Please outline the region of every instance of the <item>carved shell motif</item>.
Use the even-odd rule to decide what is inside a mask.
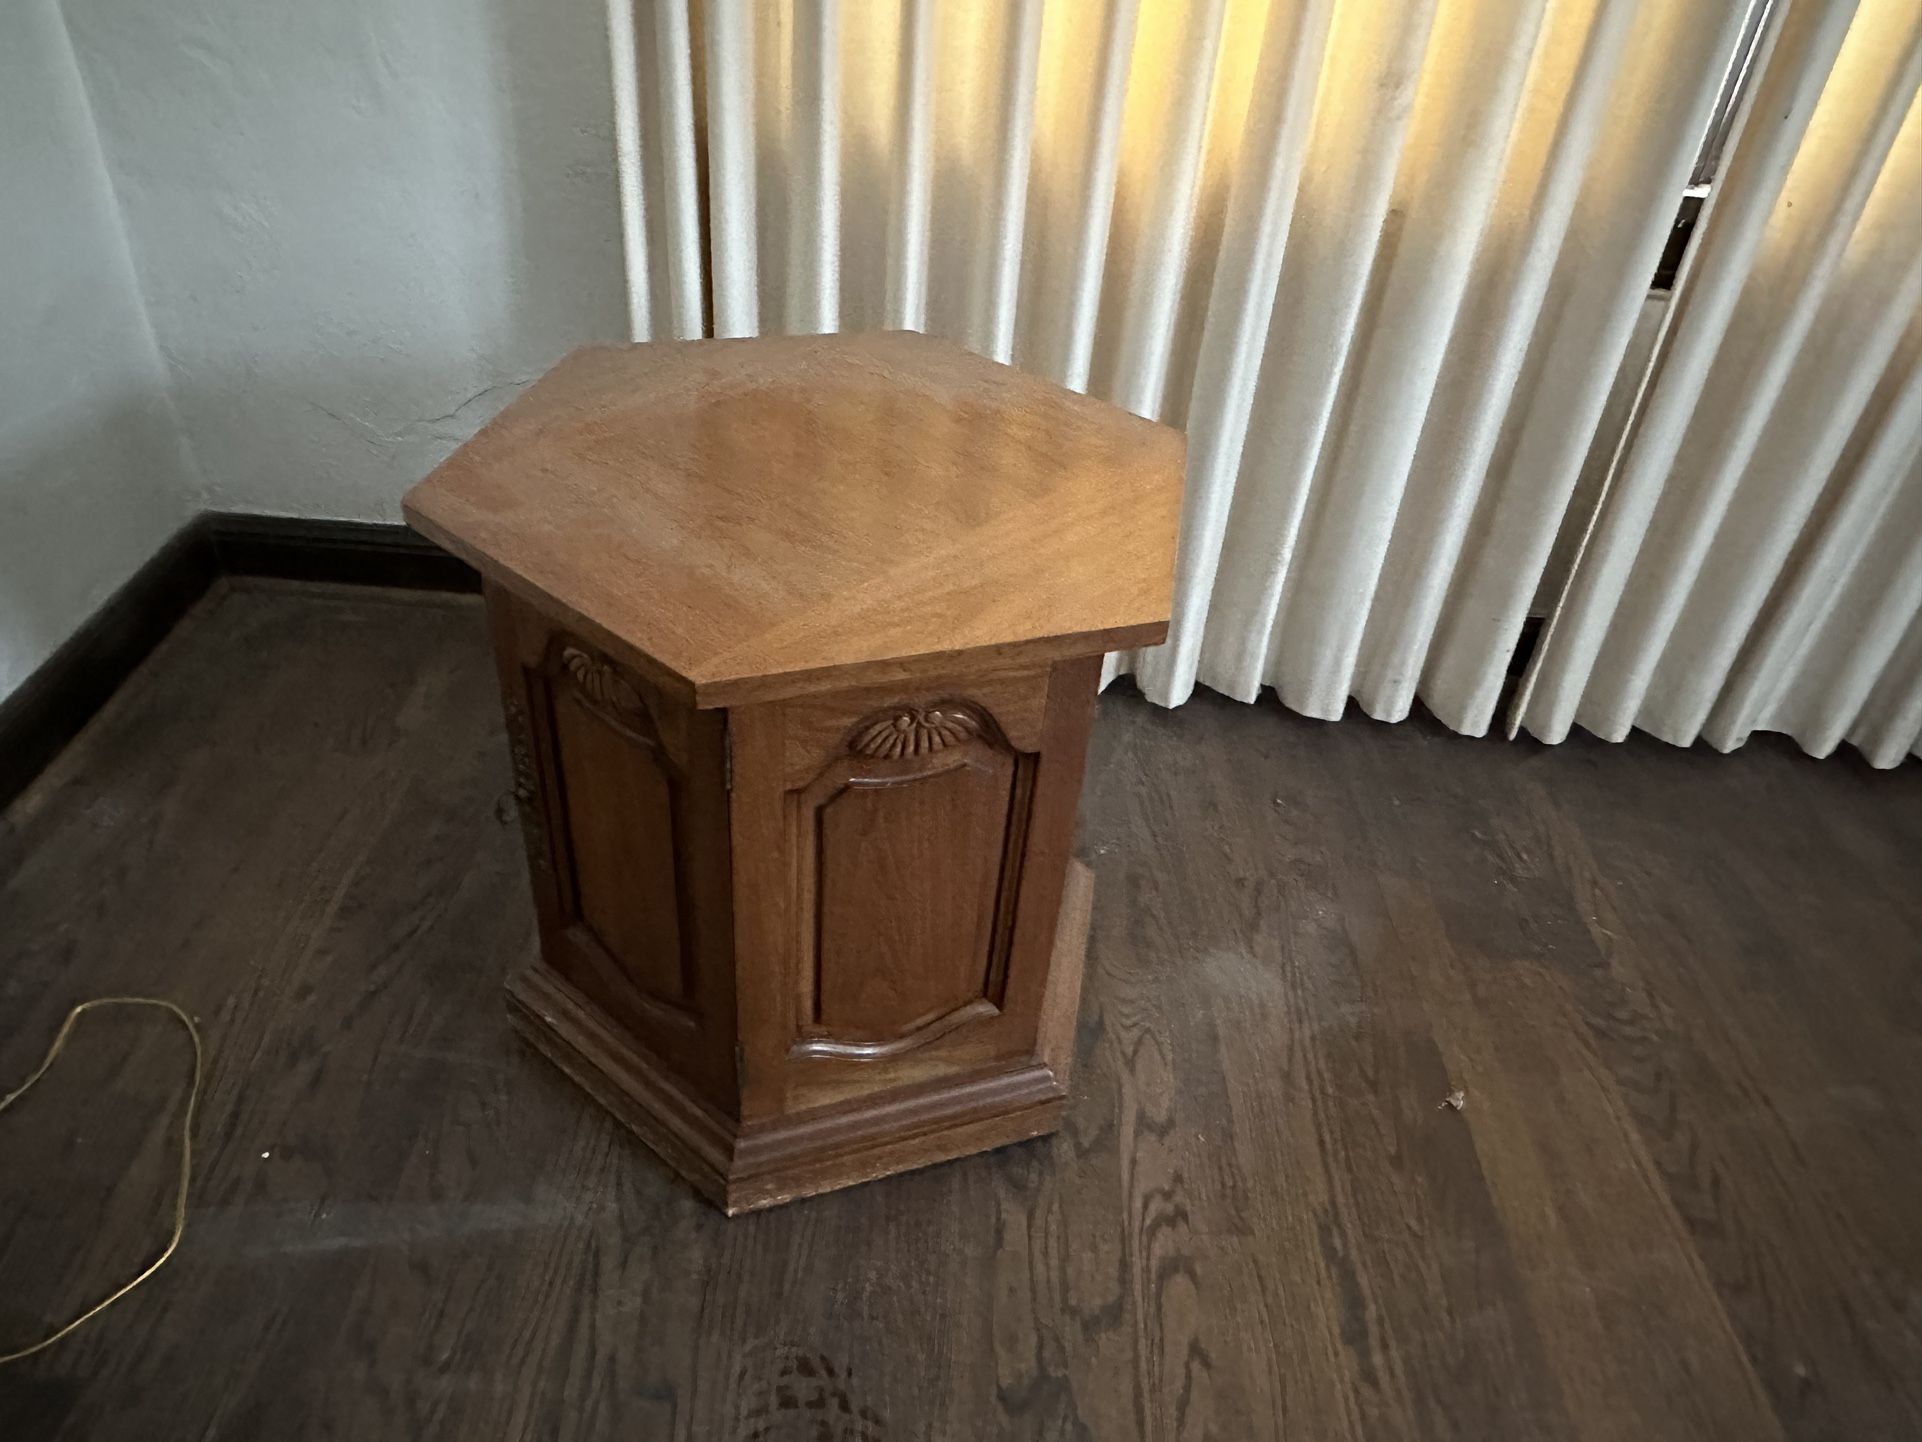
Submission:
[[[971,712],[950,706],[902,707],[867,719],[854,728],[849,747],[856,754],[872,758],[890,760],[926,755],[974,739],[982,733],[979,720]]]
[[[562,650],[561,661],[584,697],[593,704],[617,713],[645,713],[644,703],[632,684],[614,666],[571,644]]]

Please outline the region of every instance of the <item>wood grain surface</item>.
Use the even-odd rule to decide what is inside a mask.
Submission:
[[[1732,757],[1578,738],[1556,749],[1452,737],[1429,722],[1322,724],[1205,695],[1172,714],[1115,691],[1101,701],[1080,843],[1098,875],[1071,1103],[1056,1136],[741,1220],[723,1219],[506,1027],[499,985],[532,949],[535,926],[479,603],[277,584],[213,593],[0,826],[0,1082],[24,1075],[74,1001],[129,989],[176,997],[201,1019],[211,1058],[186,1242],[158,1277],[54,1350],[0,1373],[0,1438],[39,1439],[790,1439],[1896,1438],[1922,1434],[1922,769],[1809,761],[1768,737]],[[0,1120],[0,1345],[25,1338],[136,1267],[164,1235],[168,1137],[186,1061],[174,1031],[121,1017],[87,1020],[46,1084]]]
[[[408,522],[507,587],[702,708],[789,696],[940,666],[1057,659],[1160,640],[1169,617],[1185,443],[1181,433],[926,335],[898,332],[587,347],[567,357],[406,496]]]
[[[727,741],[723,714],[695,710],[593,654],[576,639],[489,582],[486,603],[541,942],[541,961],[698,1094],[708,1108],[731,1114],[738,1096],[726,785]]]

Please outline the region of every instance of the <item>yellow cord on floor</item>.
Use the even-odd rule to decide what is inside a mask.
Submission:
[[[184,1010],[169,1000],[145,997],[117,996],[92,999],[75,1006],[67,1015],[41,1064],[27,1079],[0,1100],[1,1114],[44,1077],[82,1014],[94,1008],[110,1006],[144,1006],[161,1008],[175,1016],[186,1029],[193,1044],[193,1072],[181,1133],[179,1181],[171,1236],[160,1254],[137,1275],[49,1335],[22,1349],[0,1354],[0,1365],[24,1359],[52,1346],[151,1277],[174,1253],[184,1233],[192,1161],[191,1134],[202,1081],[202,1045],[199,1030]]]

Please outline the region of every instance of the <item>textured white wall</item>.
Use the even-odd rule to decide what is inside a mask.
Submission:
[[[196,486],[167,404],[163,367],[144,317],[78,71],[53,0],[12,0],[0,8],[0,697],[11,691],[180,525],[192,508]]]
[[[211,508],[397,521],[400,493],[561,355],[586,340],[623,337],[626,318],[604,18],[594,0],[340,0],[301,5],[247,0],[66,0],[65,10],[152,322]]]

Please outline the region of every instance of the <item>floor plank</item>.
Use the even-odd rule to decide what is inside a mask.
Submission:
[[[1208,696],[1164,713],[1119,686],[1101,702],[1081,843],[1099,878],[1073,1099],[1055,1138],[728,1222],[687,1191],[508,1032],[498,987],[534,935],[480,613],[471,599],[260,583],[220,587],[0,824],[0,1080],[28,1071],[74,1001],[125,990],[174,996],[203,1024],[210,1059],[186,1242],[156,1279],[50,1352],[0,1372],[0,1436],[10,1439],[425,1437],[722,1439],[1845,1438],[1922,1433],[1922,886],[1922,766],[1877,775],[1847,755],[1816,764],[1769,737],[1728,758],[1651,743],[1539,745],[1455,738],[1429,722],[1324,724]],[[136,1268],[162,1238],[186,1046],[157,1019],[90,1016],[51,1078],[0,1123],[0,1347],[28,1336]]]

